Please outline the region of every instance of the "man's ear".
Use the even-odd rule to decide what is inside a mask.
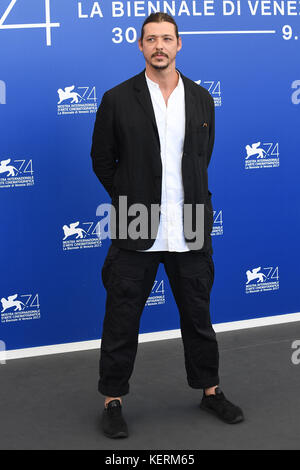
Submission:
[[[138,40],[138,46],[140,50],[141,52],[142,50],[142,42],[140,38]]]
[[[182,45],[182,40],[180,35],[178,39],[177,51],[178,53],[180,49],[181,51]]]

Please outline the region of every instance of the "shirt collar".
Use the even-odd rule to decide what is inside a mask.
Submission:
[[[145,75],[148,85],[153,87],[157,89],[160,89],[159,84],[151,80],[147,75],[145,69]],[[178,83],[175,89],[178,88],[182,87],[182,80],[180,72],[176,69],[175,69],[179,77]]]

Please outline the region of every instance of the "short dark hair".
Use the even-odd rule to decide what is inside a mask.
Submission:
[[[178,40],[179,37],[178,28],[176,23],[173,17],[166,13],[161,12],[157,12],[155,13],[151,13],[145,20],[142,26],[141,35],[141,41],[143,40],[144,34],[144,27],[147,23],[154,22],[158,23],[163,22],[169,22],[173,24],[175,28],[175,33]]]

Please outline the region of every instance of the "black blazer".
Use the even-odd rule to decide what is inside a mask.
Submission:
[[[156,224],[156,235],[145,239],[120,238],[118,233],[119,205],[119,195],[127,196],[127,206],[136,203],[143,203],[149,210],[148,226],[150,231],[151,214],[150,210],[151,204],[161,204],[162,167],[159,136],[153,107],[144,70],[138,74],[105,92],[97,112],[92,141],[91,155],[94,172],[112,199],[112,205],[116,208],[117,223],[116,238],[111,234],[112,244],[118,247],[133,250],[145,250],[151,247],[156,239],[158,224]],[[214,101],[208,90],[186,77],[180,72],[184,84],[185,98],[186,125],[182,161],[182,176],[184,192],[184,203],[192,204],[193,218],[195,214],[195,203],[204,203],[205,240],[202,250],[212,253],[211,234],[213,223],[213,210],[211,202],[211,193],[208,189],[207,169],[210,161],[214,143],[215,129],[215,116]],[[127,216],[127,226],[136,216]],[[185,237],[188,246],[190,241]]]

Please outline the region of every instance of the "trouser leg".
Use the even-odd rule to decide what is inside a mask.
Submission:
[[[99,376],[98,389],[101,394],[112,397],[126,395],[129,391],[129,379],[132,373],[137,350],[140,318],[147,299],[152,290],[159,263],[159,257],[158,252],[146,253],[121,249],[111,246],[102,269],[102,275],[103,283],[107,291],[105,319],[104,317],[101,345],[101,352],[99,366]]]
[[[218,346],[215,332],[212,326],[210,316],[210,294],[214,279],[214,263],[211,255],[203,252],[189,252],[166,252],[164,264],[165,268],[180,315],[180,324],[184,350],[185,364],[188,384],[193,388],[207,388],[219,384],[218,368],[219,366],[219,357]]]

